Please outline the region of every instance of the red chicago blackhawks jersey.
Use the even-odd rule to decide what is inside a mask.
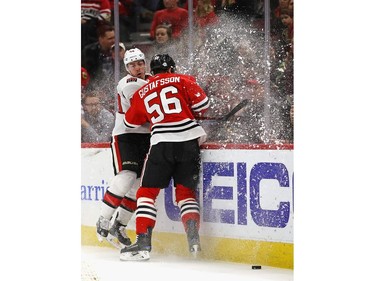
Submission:
[[[111,12],[109,0],[81,0],[81,19],[87,20],[94,19],[110,21],[111,17]]]
[[[160,73],[149,79],[148,83],[135,92],[131,100],[131,105],[129,109],[126,113],[124,122],[126,127],[135,128],[147,122],[151,123],[151,146],[161,142],[180,142],[199,138],[201,143],[205,141],[206,137],[205,130],[195,121],[195,116],[201,115],[208,109],[209,101],[204,91],[190,76],[172,73]]]

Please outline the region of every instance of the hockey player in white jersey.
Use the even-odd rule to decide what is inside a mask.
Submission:
[[[144,53],[137,48],[126,50],[124,61],[125,67],[129,74],[120,80],[117,86],[117,108],[115,124],[112,134],[111,145],[113,164],[115,175],[111,181],[102,201],[101,207],[100,216],[96,224],[97,228],[96,232],[99,241],[106,239],[114,246],[120,249],[127,245],[132,244],[126,233],[126,227],[132,216],[136,208],[136,193],[139,187],[140,177],[144,162],[145,157],[149,149],[150,143],[150,129],[147,123],[142,126],[135,129],[130,129],[124,126],[124,116],[130,105],[130,101],[135,91],[145,84],[150,74],[146,73],[146,62]]]

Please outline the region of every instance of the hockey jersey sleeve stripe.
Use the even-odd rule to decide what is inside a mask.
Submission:
[[[169,130],[156,130],[151,133],[151,135],[167,133],[178,133],[188,131],[195,127],[199,127],[201,125],[197,124],[192,124],[194,125],[187,128],[184,128],[180,129],[172,128]]]
[[[125,127],[130,128],[136,128],[141,126],[139,125],[132,124],[128,122],[124,119],[124,123]]]
[[[191,107],[194,112],[199,112],[208,108],[209,106],[209,101],[207,97],[200,102],[196,104]]]
[[[161,124],[157,124],[153,125],[153,127],[151,131],[155,129],[156,130],[163,129],[163,128],[180,127],[187,126],[194,122],[193,120],[189,119],[184,119],[184,120],[176,122],[165,123]]]
[[[151,135],[169,133],[178,133],[188,131],[196,127],[197,127],[201,126],[198,123],[193,120],[187,119],[184,120],[180,122],[166,123],[162,125],[154,125],[151,130]]]

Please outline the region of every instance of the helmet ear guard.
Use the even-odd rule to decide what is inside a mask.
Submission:
[[[128,66],[127,66],[129,63],[137,61],[142,60],[146,63],[145,56],[143,52],[137,48],[134,48],[130,49],[125,52],[124,61],[125,67],[128,72],[129,72]]]

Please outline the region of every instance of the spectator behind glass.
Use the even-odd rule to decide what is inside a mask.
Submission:
[[[283,9],[280,13],[280,18],[285,28],[284,29],[282,34],[282,38],[286,44],[287,48],[286,52],[287,51],[291,50],[290,49],[291,44],[293,40],[294,35],[294,31],[293,14],[291,10],[287,9]]]
[[[120,42],[119,43],[119,57],[118,59],[120,63],[120,77],[124,76],[127,74],[126,71],[123,61],[125,54],[126,49],[124,43]],[[114,66],[115,58],[115,45],[114,43],[111,47],[111,53],[113,66]],[[114,83],[114,80],[113,81]]]
[[[211,3],[211,0],[196,0],[196,5],[193,12],[193,18],[194,32],[195,36],[193,38],[193,44],[196,48],[196,52],[201,53],[201,54],[205,52],[205,45],[208,39],[210,33],[212,33],[215,29],[215,25],[218,25],[219,19],[215,12],[214,7]],[[185,42],[188,42],[189,38],[187,37],[189,36],[187,32],[183,34]],[[188,61],[180,63],[177,64],[181,65],[187,65]],[[191,73],[190,71],[187,72]],[[185,55],[188,56],[188,54]]]
[[[188,10],[188,2],[190,1],[186,0],[185,1],[185,3],[181,6],[184,8]],[[214,8],[216,7],[216,4],[217,0],[211,0],[209,1]],[[198,0],[193,0],[193,9],[196,9]]]
[[[110,50],[111,56],[110,67],[106,73],[100,80],[99,85],[96,85],[96,89],[100,90],[102,94],[102,105],[109,111],[113,114],[115,114],[115,104],[116,98],[114,84],[115,86],[115,76],[114,72],[115,66],[115,44],[113,44]],[[118,57],[119,63],[119,77],[126,75],[126,70],[124,66],[123,61],[126,49],[124,44],[121,42],[119,42],[119,59]]]
[[[109,142],[111,139],[111,135],[115,120],[114,115],[101,106],[100,93],[94,90],[87,90],[83,97],[82,102],[83,113],[81,116],[81,142],[85,143],[86,142],[90,143],[95,142]]]
[[[203,28],[207,26],[212,24],[216,24],[218,22],[218,18],[214,10],[214,6],[212,4],[212,0],[197,0],[197,5],[195,10],[194,17],[195,23],[198,27]]]
[[[136,20],[134,11],[135,7],[134,2],[136,1],[134,0],[119,0],[118,2],[119,20],[119,31],[120,41],[125,42],[130,42],[130,34],[134,32],[136,32]],[[111,17],[111,22],[114,26],[114,0],[109,0],[110,4],[111,12],[112,16]]]
[[[289,0],[288,10],[289,9],[292,13],[294,10],[294,0]]]
[[[282,9],[288,9],[289,4],[289,0],[279,0],[279,4],[278,5],[275,9],[274,11],[274,15],[276,18],[280,18],[281,14],[280,13]]]
[[[219,4],[217,8],[220,10],[229,10],[233,7],[235,6],[236,2],[236,0],[217,0],[218,4]]]
[[[153,42],[152,48],[149,49],[146,56],[149,61],[152,58],[154,54],[159,53],[167,53],[171,55],[171,56],[175,53],[176,49],[172,44],[176,42],[172,39],[172,30],[170,26],[165,24],[161,24],[156,26],[154,34],[155,34],[155,39]]]
[[[162,5],[162,0],[133,0],[134,2],[134,6],[135,6],[134,10],[136,14],[137,20],[139,21],[138,25],[147,24],[151,24],[155,11],[160,10],[165,8],[163,4]]]
[[[155,43],[156,43],[160,46],[162,46],[169,43],[172,38],[172,31],[171,27],[167,25],[161,24],[162,25],[158,25],[155,29]]]
[[[272,32],[273,32],[277,34],[277,37],[282,31],[284,27],[281,21],[280,14],[281,10],[284,9],[288,9],[289,4],[289,0],[279,0],[278,3],[277,7],[275,8],[271,14],[271,26]]]
[[[172,30],[172,36],[174,39],[179,38],[182,32],[188,25],[188,11],[185,9],[178,6],[178,0],[163,0],[164,6],[166,8],[155,12],[153,20],[151,24],[150,32],[150,36],[153,41],[155,38],[155,29],[157,25],[162,24],[166,24],[171,26]]]
[[[147,50],[146,57],[149,61],[156,54],[168,54],[174,58],[175,62],[180,65],[179,70],[182,73],[187,72],[183,70],[188,66],[188,55],[186,45],[183,45],[184,40],[182,36],[178,39],[174,39],[172,36],[172,30],[169,25],[161,24],[156,27],[155,32],[155,39],[151,47]]]
[[[115,100],[114,91],[114,85],[111,79],[114,74],[114,61],[113,61],[111,48],[115,42],[115,34],[114,27],[110,23],[103,24],[98,27],[98,41],[88,45],[83,49],[81,57],[81,64],[88,72],[90,76],[90,86],[94,89],[102,91],[106,94],[107,97],[104,102],[113,104]]]
[[[82,67],[86,68],[90,76],[91,80],[93,84],[98,83],[98,80],[111,69],[112,65],[111,47],[115,42],[115,34],[114,27],[110,24],[103,24],[98,27],[97,34],[97,41],[93,43],[88,45],[82,50],[81,59],[81,63]]]
[[[96,30],[99,23],[103,22],[108,22],[111,20],[111,16],[110,5],[109,0],[99,0],[95,1],[89,0],[81,0],[81,50],[87,45],[92,43],[97,40]]]

